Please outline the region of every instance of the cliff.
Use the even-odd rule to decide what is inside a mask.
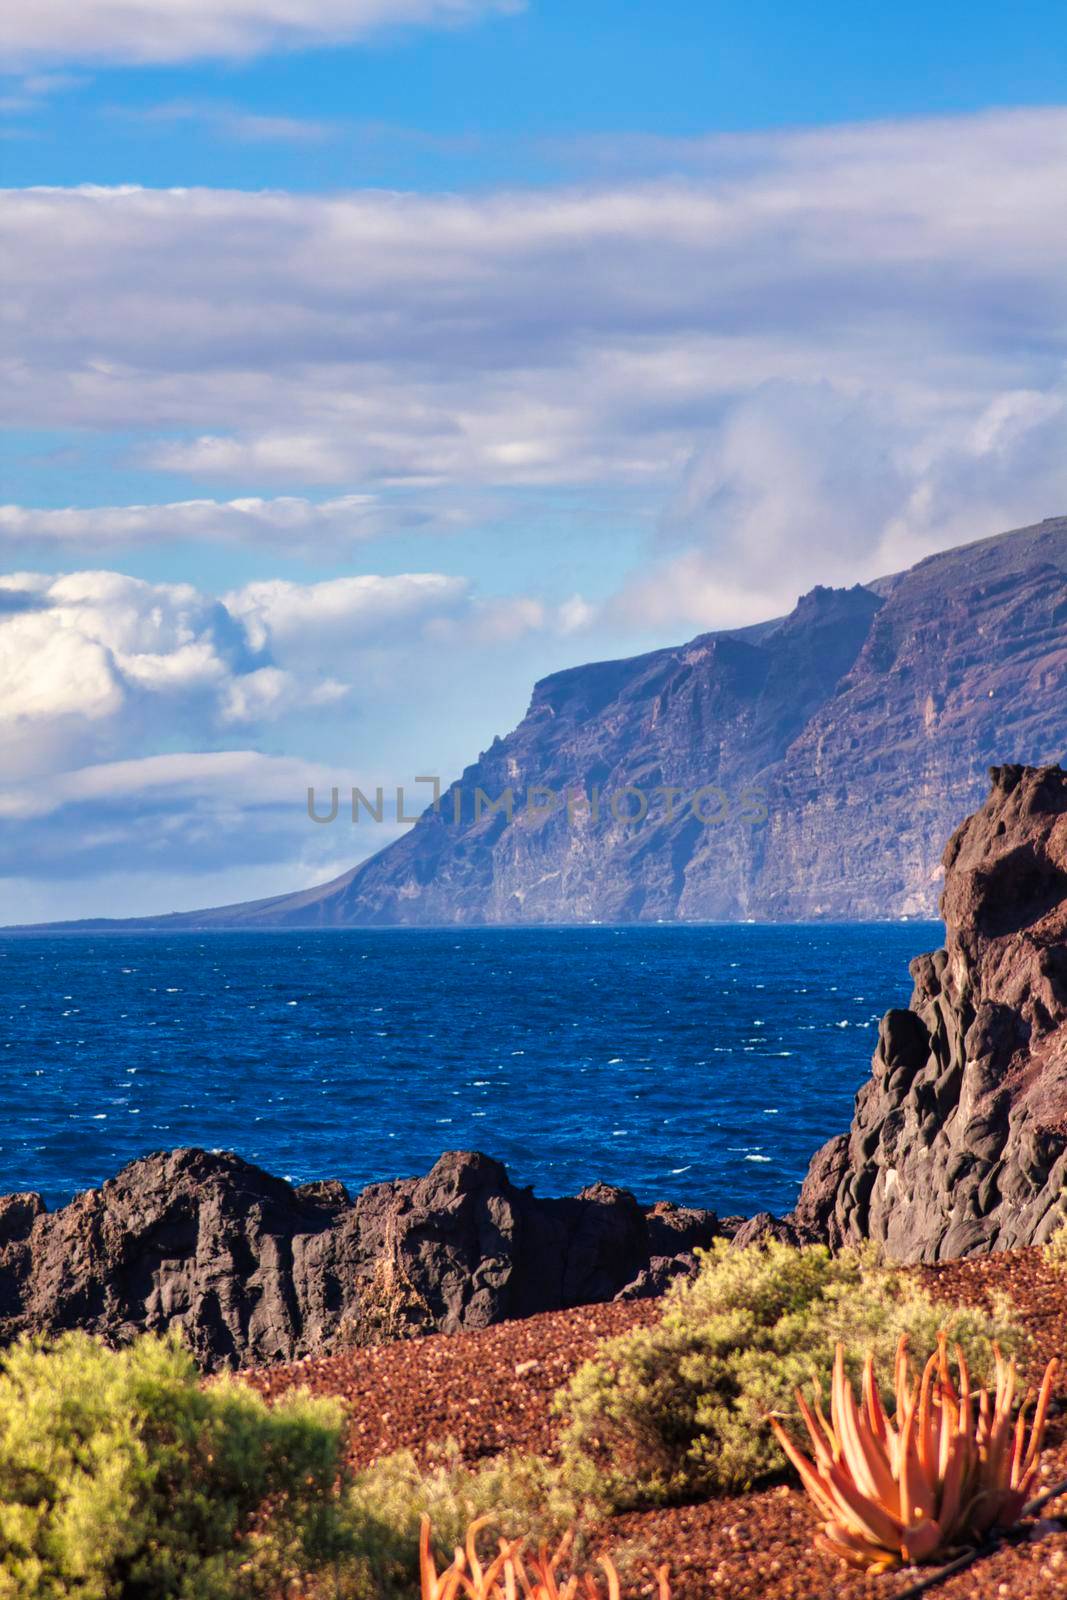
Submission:
[[[934,915],[941,883],[938,844],[983,796],[987,766],[1008,761],[1048,764],[1067,753],[1067,519],[1060,518],[926,559],[904,573],[846,590],[815,588],[784,618],[628,660],[596,663],[555,674],[536,685],[526,717],[506,738],[497,739],[405,836],[341,877],[306,891],[247,904],[122,924],[128,927],[200,928],[721,919],[878,919]],[[529,795],[540,786],[587,797],[585,802],[531,808]],[[514,814],[475,808],[477,789],[493,800],[513,792]],[[333,829],[350,827],[347,795]]]
[[[909,1009],[885,1014],[869,1081],[859,1091],[851,1130],[831,1141],[815,1156],[794,1217],[802,1230],[838,1244],[872,1238],[903,1261],[932,1261],[1044,1241],[1067,1215],[1067,774],[1058,767],[1036,769],[1007,766],[994,769],[987,802],[954,833],[944,853],[945,887],[940,906],[946,926],[946,947],[911,963],[915,987]]]

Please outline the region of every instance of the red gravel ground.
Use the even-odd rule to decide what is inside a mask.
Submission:
[[[466,1460],[473,1463],[510,1448],[551,1454],[557,1429],[548,1409],[551,1396],[602,1338],[657,1319],[655,1301],[591,1306],[468,1333],[349,1352],[249,1375],[249,1381],[270,1397],[298,1384],[342,1399],[352,1416],[350,1460],[359,1467],[392,1450],[409,1448],[424,1457],[427,1447],[452,1437]],[[675,1600],[865,1600],[894,1600],[931,1569],[871,1577],[854,1573],[810,1547],[814,1517],[803,1494],[789,1485],[691,1506],[613,1518],[604,1525],[604,1546],[636,1545],[651,1563],[669,1562]],[[1067,1356],[1067,1273],[1050,1268],[1035,1249],[921,1269],[935,1294],[986,1306],[996,1293],[1009,1293],[1033,1339],[1032,1368],[1039,1372],[1049,1356]],[[1009,1543],[932,1590],[938,1600],[1055,1600],[1067,1596],[1067,1494],[1045,1509],[1041,1523],[1023,1527]],[[1050,1425],[1042,1466],[1044,1486],[1067,1480],[1067,1373],[1060,1373],[1057,1411]]]

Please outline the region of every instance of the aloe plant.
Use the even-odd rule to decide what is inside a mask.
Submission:
[[[561,1579],[558,1570],[569,1552],[573,1536],[568,1532],[551,1555],[543,1544],[535,1557],[523,1558],[523,1540],[500,1540],[498,1553],[485,1565],[478,1554],[477,1538],[491,1518],[481,1518],[469,1524],[464,1549],[457,1548],[451,1565],[438,1575],[431,1549],[431,1519],[422,1517],[420,1545],[421,1600],[515,1600],[521,1596],[523,1600],[604,1600],[603,1590],[590,1574]],[[599,1560],[607,1581],[607,1600],[620,1600],[620,1582],[616,1568],[608,1556]],[[666,1566],[657,1569],[658,1600],[671,1600]]]
[[[814,1453],[808,1458],[778,1420],[770,1419],[776,1435],[825,1523],[815,1543],[854,1565],[880,1571],[903,1562],[930,1562],[979,1539],[994,1526],[1008,1527],[1018,1519],[1036,1480],[1045,1425],[1057,1363],[1049,1361],[1028,1435],[1025,1403],[1015,1420],[1012,1415],[1017,1383],[1015,1366],[995,1347],[996,1391],[972,1390],[966,1362],[957,1345],[958,1390],[950,1374],[946,1336],[942,1334],[919,1379],[911,1371],[904,1337],[898,1346],[895,1375],[895,1415],[886,1416],[875,1379],[873,1357],[866,1359],[859,1404],[845,1375],[843,1346],[838,1345],[833,1373],[830,1420],[824,1415],[817,1381],[813,1408],[798,1389],[797,1399]]]

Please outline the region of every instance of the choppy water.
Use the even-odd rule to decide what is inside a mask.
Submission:
[[[597,1177],[627,1186],[644,1199],[671,1198],[734,1212],[789,1208],[814,1148],[849,1121],[853,1093],[867,1074],[881,1012],[909,998],[908,959],[941,941],[939,924],[732,926],[113,936],[0,939],[0,1192],[35,1187],[56,1204],[150,1150],[187,1144],[231,1149],[294,1181],[329,1175],[352,1185],[424,1171],[444,1148],[480,1148],[506,1161],[514,1179],[546,1193],[571,1193]]]

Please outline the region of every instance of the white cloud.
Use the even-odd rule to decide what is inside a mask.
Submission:
[[[99,764],[50,775],[47,786],[35,781],[0,788],[0,817],[10,820],[47,816],[69,805],[93,802],[134,801],[162,793],[170,798],[201,799],[215,796],[240,797],[244,805],[270,805],[304,799],[308,784],[323,788],[338,782],[338,772],[295,758],[268,756],[254,750],[236,750],[197,753],[181,752]]]
[[[664,518],[664,544],[680,546],[628,582],[609,608],[616,620],[687,630],[760,621],[788,609],[813,582],[860,583],[908,567],[927,553],[1067,511],[1067,389],[1007,391],[977,409],[947,409],[937,418],[915,413],[894,397],[824,385],[771,385],[735,403],[707,444],[696,452]]]
[[[497,600],[478,597],[468,580],[439,573],[352,576],[303,585],[284,580],[259,580],[216,599],[187,584],[151,583],[109,570],[49,576],[30,572],[0,578],[0,761],[10,778],[51,772],[71,762],[140,756],[187,738],[220,742],[240,728],[259,729],[297,713],[330,712],[364,676],[366,692],[384,693],[400,671],[418,676],[417,647],[449,638],[464,650],[506,643],[551,621],[540,602],[519,596]]]
[[[306,806],[309,786],[326,805],[332,786],[344,793],[361,780],[354,771],[246,749],[202,753],[176,752],[61,770],[46,778],[0,784],[0,925],[76,916],[148,914],[251,899],[328,880],[405,831],[387,812],[383,825],[351,825],[344,805],[330,828],[310,822]]]
[[[445,26],[466,23],[489,14],[521,10],[521,0],[34,0],[33,5],[5,7],[0,22],[0,48],[8,61],[50,60],[55,61],[175,62],[202,57],[242,57],[265,51],[353,41],[383,30],[409,26]]]
[[[343,639],[345,667],[355,667],[361,642],[384,639],[399,621],[411,626],[434,616],[455,615],[474,606],[466,581],[436,574],[356,577],[306,586],[278,581],[252,584],[220,601],[184,584],[154,584],[107,570],[60,575],[18,574],[0,579],[0,753],[10,774],[47,771],[72,754],[98,758],[140,748],[157,738],[220,736],[235,725],[261,726],[300,708],[329,707],[347,694],[346,683],[331,670],[330,640]]]
[[[74,550],[81,547],[139,547],[180,540],[222,541],[308,554],[342,551],[359,543],[393,533],[440,524],[442,516],[409,500],[391,502],[372,494],[351,494],[320,502],[293,496],[270,498],[251,497],[222,501],[205,498],[167,504],[45,509],[0,504],[0,540],[12,546],[32,542]]]
[[[25,190],[8,195],[0,222],[11,264],[1,404],[19,425],[122,430],[139,440],[139,460],[209,483],[414,487],[428,506],[441,494],[593,485],[662,496],[723,428],[737,430],[740,407],[777,386],[820,385],[935,441],[1014,391],[1051,392],[1063,374],[1067,281],[1059,266],[1067,249],[1067,111],[1049,110],[708,141],[690,177],[473,196],[399,195],[380,191],[331,196],[128,190]],[[853,520],[865,525],[867,500],[857,500]]]
[[[428,618],[468,610],[469,581],[436,573],[391,576],[359,575],[304,585],[284,580],[256,581],[224,597],[228,612],[241,620],[251,640],[264,648],[270,642],[280,645],[299,640],[316,648],[325,637],[341,632],[348,642],[380,637],[399,625],[409,630]]]
[[[110,882],[125,868],[166,889],[151,905],[131,890],[116,909],[158,909],[225,899],[223,884],[262,867],[261,879],[241,878],[249,894],[325,879],[341,857],[348,865],[389,841],[398,828],[322,829],[306,819],[306,790],[409,783],[408,796],[419,793],[409,774],[435,771],[441,751],[426,747],[426,728],[440,726],[441,686],[465,678],[478,682],[485,651],[508,647],[522,633],[555,626],[552,609],[522,597],[482,599],[467,580],[442,574],[363,575],[303,585],[282,580],[253,582],[218,599],[186,584],[151,583],[110,570],[62,574],[18,573],[0,579],[0,920],[24,919],[28,902],[52,916],[94,907],[79,888],[25,900],[22,878]],[[384,769],[382,751],[367,739],[368,718],[395,720],[396,707],[414,698],[424,710],[421,725],[414,711],[388,761],[405,761],[400,771]],[[233,745],[264,736],[294,754],[272,755]],[[299,758],[300,748],[319,752],[314,762]]]

